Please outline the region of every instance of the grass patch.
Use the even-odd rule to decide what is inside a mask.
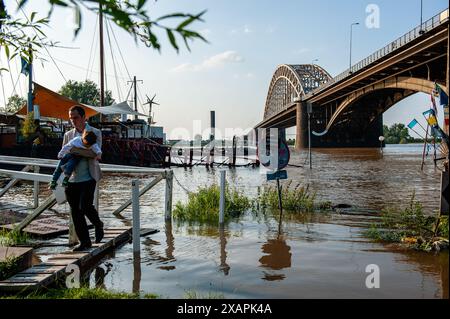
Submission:
[[[436,225],[438,221],[435,216],[425,216],[421,203],[415,200],[415,195],[413,192],[409,205],[403,209],[395,207],[390,207],[382,210],[381,215],[381,222],[377,224],[372,224],[370,228],[364,232],[364,235],[377,241],[395,243],[403,243],[415,249],[423,251],[430,251],[434,249],[439,250],[443,247],[448,247],[448,217],[446,216],[440,218],[438,226],[436,230]]]
[[[309,184],[305,187],[298,184],[296,186],[292,186],[292,180],[282,186],[281,194],[283,210],[294,212],[309,213],[331,209],[331,202],[316,202],[316,193],[309,190]],[[279,205],[278,190],[276,186],[265,186],[262,191],[257,200],[257,204],[262,208],[278,209]]]
[[[177,201],[173,213],[174,218],[180,221],[186,221],[204,223],[218,223],[219,217],[220,187],[214,183],[213,185],[201,188],[197,192],[188,194],[188,204],[183,204]],[[225,213],[224,218],[226,222],[232,218],[241,216],[243,213],[251,207],[251,201],[246,196],[234,189],[227,187],[225,193]]]
[[[118,292],[110,291],[100,288],[92,288],[83,287],[79,288],[75,288],[71,289],[63,288],[57,289],[57,288],[44,291],[33,292],[33,293],[22,295],[17,295],[6,297],[4,298],[11,299],[140,299],[142,298],[140,294],[134,293]],[[145,299],[154,299],[159,297],[154,294],[146,294],[142,297]]]
[[[193,290],[190,290],[186,291],[183,297],[183,299],[225,299],[225,297],[223,293],[215,293],[209,292],[206,294],[200,294]]]
[[[10,256],[5,259],[5,260],[0,262],[0,281],[8,278],[12,276],[17,273],[18,264],[20,257]]]
[[[8,246],[25,245],[29,243],[30,239],[29,235],[27,233],[15,230],[0,229],[0,246]]]

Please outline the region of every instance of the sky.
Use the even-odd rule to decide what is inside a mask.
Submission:
[[[144,82],[138,84],[140,100],[156,94],[155,100],[160,104],[153,107],[156,125],[163,126],[169,138],[193,136],[209,127],[210,110],[215,110],[217,131],[224,133],[227,128],[250,128],[262,120],[267,92],[273,74],[279,64],[307,64],[313,61],[334,76],[346,70],[349,64],[350,23],[359,22],[353,29],[352,60],[354,64],[420,24],[420,0],[381,0],[377,1],[351,0],[189,0],[164,0],[154,1],[148,0],[146,8],[152,18],[176,12],[197,14],[205,9],[204,22],[196,22],[191,25],[192,29],[201,33],[209,43],[196,40],[190,43],[190,52],[179,42],[181,50],[177,53],[170,45],[163,31],[157,32],[162,44],[161,53],[134,41],[132,37],[112,24],[118,46],[111,35],[114,64],[105,29],[105,51],[107,82],[107,89],[111,90],[116,101],[124,100],[130,87],[128,73]],[[84,10],[81,30],[75,40],[73,30],[73,10],[57,7],[53,13],[49,27],[43,30],[50,39],[67,48],[48,48],[49,52],[58,67],[47,56],[48,62],[34,64],[35,82],[56,91],[68,80],[83,81],[87,78],[99,83],[98,43],[95,14]],[[401,123],[408,124],[414,117],[425,123],[421,113],[429,107],[429,95],[417,94],[396,104],[383,115],[385,124]],[[27,78],[17,73],[18,61],[11,61],[11,74],[3,74],[2,84],[6,98],[14,93],[12,82],[19,78],[16,91],[19,95],[26,96]],[[423,0],[423,21],[448,8],[448,0]],[[27,14],[36,11],[39,18],[48,13],[48,0],[34,0],[27,3],[24,10]],[[379,26],[370,28],[365,23],[374,4],[379,11]],[[17,0],[5,0],[7,8],[11,16],[23,18],[22,12],[16,10]],[[3,50],[0,54],[2,67],[7,66]],[[4,105],[3,93],[0,89],[0,106]],[[119,53],[119,45],[124,59],[124,64]],[[139,108],[146,114],[148,109]]]

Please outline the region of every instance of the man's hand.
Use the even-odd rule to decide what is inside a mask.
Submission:
[[[101,160],[101,154],[99,154],[94,158],[99,161]]]
[[[85,149],[76,147],[72,147],[70,150],[70,152],[71,154],[80,156],[88,158],[95,158],[98,156],[93,151],[89,149]]]

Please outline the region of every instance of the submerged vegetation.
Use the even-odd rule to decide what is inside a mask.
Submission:
[[[415,249],[424,251],[439,250],[448,248],[448,216],[443,216],[438,218],[433,216],[426,216],[423,211],[423,207],[419,202],[415,200],[415,195],[413,194],[409,204],[406,208],[402,209],[394,207],[390,207],[382,210],[381,215],[381,222],[377,224],[372,224],[369,230],[365,232],[365,236],[382,242],[401,243]]]
[[[302,186],[298,183],[295,187],[291,187],[291,181],[290,181],[284,185],[283,185],[281,193],[282,203],[283,209],[292,212],[310,213],[327,209],[331,209],[331,202],[316,203],[316,193],[310,191],[309,186]],[[263,209],[267,208],[278,209],[279,204],[278,191],[277,187],[273,186],[265,186],[263,189],[257,200],[257,204]]]
[[[179,202],[175,206],[173,215],[177,220],[201,223],[218,223],[219,217],[220,187],[214,183],[213,185],[200,188],[197,192],[189,194],[187,205]],[[257,213],[269,209],[278,209],[278,191],[276,187],[266,185],[256,199],[251,199],[235,189],[226,188],[225,201],[225,221],[235,218],[241,217],[246,211],[252,209]],[[305,187],[298,185],[291,187],[291,182],[287,182],[282,188],[282,196],[283,210],[295,213],[313,213],[319,211],[328,210],[332,208],[330,202],[322,202],[320,203],[316,201],[316,193],[311,192],[308,185]]]
[[[184,205],[180,201],[176,204],[173,212],[173,216],[180,221],[184,221],[204,223],[218,223],[219,217],[220,187],[215,184],[208,187],[202,187],[197,192],[189,194],[188,203]],[[246,196],[234,189],[227,187],[225,193],[225,213],[224,217],[226,222],[231,218],[240,216],[251,207],[251,201]]]

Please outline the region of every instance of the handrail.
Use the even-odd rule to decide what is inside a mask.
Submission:
[[[377,62],[379,60],[413,41],[431,30],[448,22],[449,18],[449,9],[447,9],[434,16],[390,43],[384,47],[376,51],[367,57],[336,76],[329,81],[323,84],[310,92],[303,97],[303,101],[314,95],[339,82],[351,75],[373,63]]]

